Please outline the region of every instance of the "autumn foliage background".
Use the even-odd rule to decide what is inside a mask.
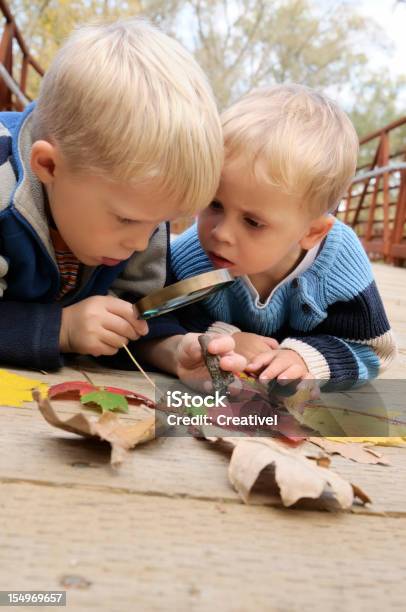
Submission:
[[[360,136],[364,135],[404,114],[404,102],[406,90],[406,74],[394,77],[389,72],[377,67],[374,56],[378,52],[387,54],[389,64],[391,53],[390,33],[385,32],[378,23],[363,14],[357,3],[337,0],[130,0],[123,2],[112,0],[11,0],[10,7],[31,51],[44,68],[48,66],[57,49],[76,24],[98,19],[142,15],[154,22],[166,32],[174,35],[193,53],[209,76],[221,108],[225,107],[246,91],[255,86],[286,81],[294,81],[320,88],[329,93],[348,111]],[[35,98],[39,87],[39,78],[32,72],[29,83],[29,94]],[[404,14],[403,7],[399,7],[399,13]]]

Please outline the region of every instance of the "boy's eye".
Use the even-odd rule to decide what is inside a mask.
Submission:
[[[265,226],[261,223],[251,218],[247,217],[244,220],[249,226],[257,229]]]
[[[217,200],[214,200],[210,203],[209,207],[210,209],[219,211],[220,210],[224,209],[223,208],[222,204],[218,201]]]
[[[137,222],[136,220],[126,218],[119,216],[117,216],[117,219],[119,223],[124,225],[133,224]]]

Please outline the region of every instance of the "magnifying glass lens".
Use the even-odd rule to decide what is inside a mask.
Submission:
[[[215,292],[224,288],[232,284],[235,279],[227,269],[221,269],[208,272],[177,282],[143,298],[135,304],[136,310],[141,319],[149,319],[183,307],[200,300]]]

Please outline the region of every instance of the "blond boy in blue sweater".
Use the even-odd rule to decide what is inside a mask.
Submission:
[[[248,94],[222,115],[226,157],[217,196],[199,216],[198,223],[177,239],[172,248],[172,265],[175,276],[180,279],[215,268],[229,268],[238,278],[234,285],[208,298],[200,305],[184,310],[181,323],[187,328],[205,330],[232,335],[236,342],[236,350],[250,359],[248,370],[260,372],[263,379],[276,379],[280,382],[314,377],[322,382],[350,386],[359,381],[375,378],[392,360],[396,352],[395,341],[364,250],[355,233],[332,215],[346,191],[357,167],[358,139],[350,120],[340,108],[325,96],[303,86],[291,84],[259,89]]]

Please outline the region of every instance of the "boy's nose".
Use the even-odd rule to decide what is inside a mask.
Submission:
[[[141,235],[136,238],[128,239],[120,244],[125,250],[131,252],[140,251],[144,251],[148,247],[150,236],[147,232],[145,235]]]
[[[232,229],[229,224],[222,222],[213,227],[212,234],[217,241],[231,243],[233,239]]]
[[[146,223],[141,227],[137,228],[137,231],[134,232],[134,228],[127,232],[122,238],[121,243],[122,247],[133,252],[138,251],[144,251],[148,246],[150,240],[158,228],[158,224],[154,223]]]

